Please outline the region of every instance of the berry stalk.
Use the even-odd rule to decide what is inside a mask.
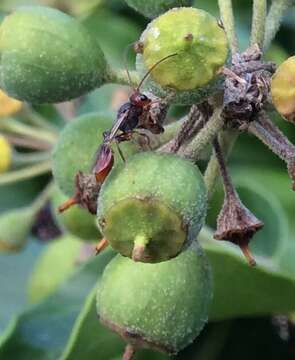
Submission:
[[[294,4],[294,0],[273,0],[268,14],[266,19],[266,23],[265,36],[263,46],[264,52],[268,49],[272,41],[275,37],[280,27],[282,19],[286,12],[289,7]]]
[[[262,48],[265,35],[265,25],[266,19],[267,5],[267,1],[265,0],[253,0],[252,26],[251,33],[251,38],[250,45],[258,44],[259,47]]]
[[[218,0],[218,2],[220,13],[221,18],[230,46],[232,54],[236,53],[238,50],[238,41],[236,36],[234,18],[232,5],[232,1],[230,0]]]

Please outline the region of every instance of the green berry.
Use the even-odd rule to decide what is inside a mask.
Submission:
[[[90,214],[87,210],[78,206],[71,207],[66,211],[62,213],[58,212],[58,207],[67,200],[67,196],[66,196],[57,188],[56,188],[52,197],[51,202],[53,212],[54,216],[61,228],[66,230],[71,234],[83,240],[97,242],[101,237],[100,232],[96,223],[96,219],[95,215]]]
[[[20,250],[26,243],[32,226],[35,218],[35,214],[33,210],[27,206],[23,208],[13,209],[1,214],[0,219],[0,251],[8,252]]]
[[[189,6],[193,3],[192,2],[191,0],[144,0],[146,1],[138,0],[126,0],[126,3],[137,11],[141,13],[145,16],[149,18],[153,18],[163,13],[172,8],[182,6]]]
[[[0,87],[12,97],[34,103],[48,103],[65,101],[83,95],[91,90],[104,84],[107,69],[107,65],[102,51],[96,41],[77,20],[55,9],[41,6],[34,6],[20,8],[5,18],[0,27],[0,52],[1,56],[0,65]]]
[[[222,27],[220,27],[216,19],[204,10],[183,7],[185,8],[176,8],[169,11],[152,21],[142,35],[140,40],[143,44],[143,59],[145,67],[149,69],[158,61],[171,54],[177,54],[177,56],[172,57],[162,63],[153,70],[151,76],[159,85],[181,91],[192,90],[200,88],[206,85],[214,79],[226,60],[228,55],[228,48],[226,35]]]
[[[30,279],[28,289],[28,296],[30,303],[36,303],[42,300],[54,292],[57,288],[74,270],[77,265],[77,261],[81,248],[81,242],[72,236],[66,235],[50,243],[38,259],[36,264],[34,267],[34,271]]]
[[[154,262],[164,261],[177,255],[182,249],[193,241],[203,225],[206,214],[207,205],[206,190],[203,178],[197,167],[190,162],[174,155],[146,152],[131,157],[127,163],[113,170],[103,184],[98,201],[98,221],[104,237],[108,240],[112,247],[123,255],[130,257],[137,261]]]
[[[277,70],[274,75],[272,79],[271,86],[271,90],[272,100],[275,107],[280,114],[287,120],[291,122],[295,123],[295,56],[292,56],[282,63]]]
[[[91,113],[79,117],[70,122],[63,130],[60,135],[59,140],[53,154],[53,174],[59,188],[68,196],[72,196],[75,191],[75,176],[80,171],[87,173],[91,172],[92,167],[94,164],[96,152],[103,139],[103,132],[109,129],[112,125],[113,119],[109,116],[97,113]],[[138,151],[138,147],[131,142],[125,142],[119,146],[126,157]],[[119,156],[116,148],[114,148],[115,156],[115,163],[122,162]]]
[[[156,264],[137,263],[125,257],[118,255],[107,265],[100,284],[97,296],[97,309],[101,322],[118,333],[128,342],[136,347],[145,347],[170,353],[176,353],[191,343],[198,335],[208,319],[208,310],[212,294],[212,283],[210,270],[205,255],[196,242],[174,259]]]

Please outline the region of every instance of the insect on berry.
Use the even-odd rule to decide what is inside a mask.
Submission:
[[[140,92],[140,88],[145,80],[153,70],[157,66],[164,61],[176,55],[176,53],[166,56],[154,64],[143,77],[139,84],[130,97],[128,102],[124,103],[119,109],[117,114],[117,118],[112,127],[109,131],[105,131],[103,135],[103,141],[97,151],[91,175],[85,175],[81,172],[76,175],[76,191],[73,197],[68,200],[59,207],[59,212],[63,212],[72,206],[78,204],[87,209],[92,213],[96,213],[96,202],[101,186],[113,167],[114,163],[114,154],[111,146],[114,141],[117,145],[118,151],[123,161],[125,161],[124,156],[119,146],[119,143],[130,140],[136,129],[145,129],[155,134],[163,133],[164,129],[154,114],[152,107],[153,101],[146,95]],[[130,74],[127,69],[126,70],[131,84]],[[147,134],[138,134],[142,136],[147,137]]]

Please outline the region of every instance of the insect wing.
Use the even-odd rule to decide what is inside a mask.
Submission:
[[[93,169],[96,179],[97,182],[103,183],[103,182],[111,170],[113,166],[114,162],[114,158],[112,150],[109,144],[102,144],[98,153],[96,162]]]
[[[125,103],[119,108],[117,118],[115,122],[110,131],[108,139],[110,141],[116,137],[118,131],[124,122],[127,120],[129,112],[131,105],[130,103]]]

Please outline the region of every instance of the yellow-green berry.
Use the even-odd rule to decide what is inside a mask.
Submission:
[[[146,1],[138,0],[126,0],[126,3],[131,7],[145,16],[149,18],[154,18],[162,13],[163,13],[172,8],[182,6],[189,6],[193,3],[192,2],[191,0],[144,0]]]
[[[275,107],[280,114],[287,120],[294,123],[295,121],[295,56],[292,56],[282,63],[277,70],[273,76],[271,84],[271,90],[272,100]]]
[[[198,89],[208,84],[217,76],[218,72],[224,64],[228,55],[228,50],[227,39],[224,30],[213,16],[201,9],[183,7],[171,9],[151,22],[142,35],[140,40],[143,45],[143,60],[145,67],[149,69],[158,61],[171,54],[178,54],[162,63],[153,70],[151,76],[162,88],[166,87],[182,91]]]
[[[6,172],[9,168],[11,164],[12,160],[12,147],[4,136],[0,134],[0,174]]]

